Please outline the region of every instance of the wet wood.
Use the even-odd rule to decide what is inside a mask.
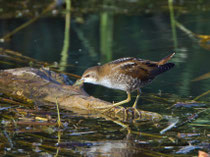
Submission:
[[[43,68],[39,69],[26,67],[27,68],[21,68],[5,70],[0,71],[0,92],[4,93],[12,93],[10,94],[28,98],[34,100],[35,104],[42,105],[55,105],[56,101],[59,103],[59,107],[67,109],[80,114],[85,115],[97,117],[107,117],[115,120],[126,121],[141,120],[145,121],[147,120],[158,121],[162,118],[159,114],[140,110],[138,115],[136,111],[129,108],[127,109],[121,106],[113,108],[107,111],[102,107],[112,104],[110,103],[90,96],[85,92],[81,86],[66,85],[70,82],[65,75],[54,72]]]

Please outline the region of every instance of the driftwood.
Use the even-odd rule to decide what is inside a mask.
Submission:
[[[139,115],[135,110],[131,110],[131,108],[126,109],[121,106],[113,108],[107,111],[103,108],[104,106],[111,105],[111,103],[90,96],[84,91],[82,87],[78,86],[66,85],[71,83],[65,75],[56,73],[47,69],[42,68],[40,69],[32,68],[26,67],[28,68],[21,68],[5,70],[0,70],[0,92],[4,93],[5,92],[25,97],[34,100],[35,104],[55,105],[56,101],[59,103],[59,107],[67,109],[77,113],[89,115],[93,115],[99,117],[104,117],[109,119],[123,121],[138,120],[147,121],[145,120],[158,121],[162,118],[159,114],[145,111],[139,110]]]

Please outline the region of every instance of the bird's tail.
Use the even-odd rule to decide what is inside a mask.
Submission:
[[[175,64],[173,63],[166,63],[166,64],[159,66],[155,69],[150,72],[151,76],[155,77],[156,76],[160,74],[169,70],[175,66]]]
[[[175,66],[175,64],[173,63],[166,63],[176,54],[174,53],[173,53],[168,56],[159,61],[157,65],[158,65],[158,67],[154,69],[150,72],[151,76],[155,77],[156,76],[160,74],[169,70]]]
[[[166,63],[176,54],[174,53],[171,54],[165,57],[158,62],[158,66],[164,65]]]

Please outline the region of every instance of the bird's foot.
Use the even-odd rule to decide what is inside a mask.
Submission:
[[[133,116],[134,117],[132,118],[137,120],[140,119],[141,115],[140,111],[135,107],[128,107],[130,108],[126,108],[126,112],[128,115],[131,111],[133,115]],[[137,116],[137,119],[136,118]]]

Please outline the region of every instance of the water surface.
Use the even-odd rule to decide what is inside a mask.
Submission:
[[[78,20],[77,16],[73,16],[71,20],[70,47],[68,54],[68,66],[65,71],[71,73],[82,75],[83,71],[89,67],[102,64],[121,57],[135,57],[157,61],[171,53],[176,52],[176,54],[172,60],[176,65],[173,69],[161,75],[150,84],[142,89],[142,96],[139,102],[139,108],[150,111],[157,112],[163,115],[165,119],[158,124],[151,122],[147,123],[143,122],[137,125],[130,123],[132,130],[136,133],[128,134],[128,130],[123,128],[115,123],[102,119],[86,118],[79,116],[67,111],[61,111],[62,120],[68,125],[62,130],[60,156],[70,154],[74,156],[82,155],[87,156],[157,156],[169,154],[174,155],[181,153],[187,156],[196,155],[199,149],[209,151],[209,133],[206,129],[210,126],[199,127],[186,125],[170,131],[166,133],[168,137],[164,138],[159,132],[169,125],[169,121],[186,118],[200,110],[192,107],[188,108],[170,108],[178,101],[191,100],[197,96],[209,90],[210,84],[210,79],[193,82],[192,80],[206,73],[210,72],[210,49],[199,44],[199,40],[194,40],[181,30],[176,27],[176,40],[172,35],[169,12],[158,11],[154,13],[120,14],[109,11],[105,12],[95,12],[87,13],[81,16],[82,22]],[[60,62],[60,56],[63,44],[65,19],[59,16],[57,17],[43,17],[36,22],[14,35],[9,42],[1,43],[0,46],[9,49],[20,52],[25,55],[41,61],[54,62]],[[10,134],[11,141],[2,153],[7,154],[55,155],[56,151],[53,149],[42,147],[38,147],[39,144],[56,146],[57,140],[57,132],[51,133],[37,132],[30,133],[18,133]],[[190,11],[175,17],[180,23],[188,29],[197,34],[210,35],[210,30],[209,11],[200,10],[195,12]],[[115,90],[93,85],[85,85],[85,90],[91,95],[110,102],[124,99],[126,96],[125,92]],[[0,19],[0,37],[28,20],[27,18],[19,18],[15,19]],[[179,151],[187,146],[189,141],[199,148],[192,148],[192,151]],[[0,65],[0,69],[15,68],[14,66],[4,65]],[[209,108],[209,97],[205,97],[205,107]],[[203,115],[209,126],[208,115],[205,111]],[[24,141],[34,144],[31,148]],[[56,110],[54,110],[53,118],[56,118]],[[157,96],[166,100],[156,99]],[[174,39],[178,42],[176,48]],[[132,93],[134,98],[136,93]],[[18,126],[19,130],[23,126]]]

